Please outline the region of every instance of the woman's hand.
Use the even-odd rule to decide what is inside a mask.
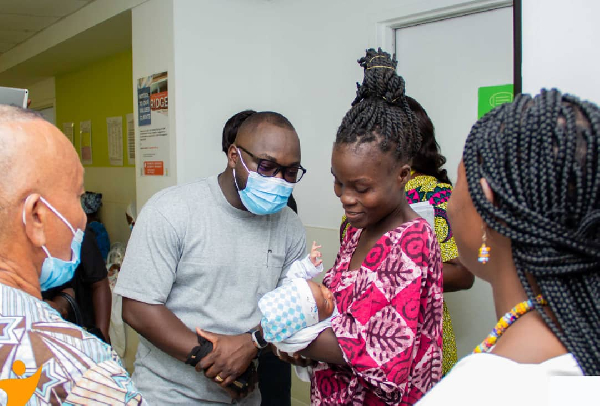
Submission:
[[[294,353],[291,357],[288,353],[282,352],[275,348],[275,353],[281,360],[296,366],[304,367],[313,366],[317,364],[317,362],[309,358],[305,358],[298,353]]]

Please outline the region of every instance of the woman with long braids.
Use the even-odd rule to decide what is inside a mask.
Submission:
[[[333,293],[340,315],[332,320],[332,328],[326,329],[300,355],[319,362],[314,368],[311,384],[311,404],[319,405],[413,405],[442,377],[442,269],[439,244],[430,225],[410,208],[403,189],[410,176],[410,164],[420,145],[420,137],[414,116],[406,102],[404,80],[395,72],[396,62],[389,54],[371,49],[358,62],[364,69],[364,79],[357,92],[357,96],[338,129],[332,153],[332,170],[335,193],[340,199],[350,224],[333,267],[322,281]]]
[[[600,195],[600,109],[596,105],[556,91],[543,91],[533,99],[526,95],[517,96],[514,102],[494,109],[474,125],[466,143],[455,189],[447,206],[461,260],[471,271],[492,285],[495,308],[500,321],[473,353],[460,361],[451,372],[419,405],[435,405],[455,401],[463,405],[495,404],[529,405],[539,402],[540,396],[549,392],[551,375],[600,375]],[[504,399],[499,388],[513,394],[518,391],[519,395]]]

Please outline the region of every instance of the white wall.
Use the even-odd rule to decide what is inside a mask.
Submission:
[[[175,95],[177,94],[173,54],[173,0],[150,0],[132,9],[132,62],[134,113],[136,137],[136,187],[138,212],[145,202],[155,193],[163,188],[178,184],[178,166],[183,163],[176,160],[177,155],[176,151],[179,147],[177,143],[175,114],[176,108],[176,100]],[[139,128],[137,124],[138,111],[137,100],[137,79],[164,71],[168,71],[170,139],[170,176],[161,177],[155,176],[141,176],[141,164],[139,148]]]
[[[178,165],[180,183],[215,173],[225,168],[225,160],[220,150],[221,129],[228,116],[246,108],[275,110],[287,116],[298,130],[302,144],[303,164],[309,171],[295,191],[301,218],[306,226],[337,229],[342,212],[339,202],[333,193],[330,172],[330,156],[336,130],[355,95],[355,82],[361,80],[363,73],[356,62],[366,48],[378,46],[379,22],[442,7],[447,7],[460,2],[448,0],[411,1],[383,0],[365,2],[360,0],[300,1],[287,0],[269,1],[260,0],[230,1],[206,0],[179,0],[174,3],[174,40],[176,77],[181,85],[177,87]]]
[[[522,21],[522,65],[523,93],[537,94],[542,87],[550,88],[555,87],[564,92],[575,94],[581,98],[600,103],[600,83],[597,78],[600,55],[598,51],[598,42],[600,38],[600,28],[596,18],[600,13],[600,1],[572,0],[566,2],[559,0],[523,0]]]

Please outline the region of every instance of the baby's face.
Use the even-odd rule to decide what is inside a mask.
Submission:
[[[323,284],[319,284],[310,280],[309,279],[308,284],[311,290],[317,305],[319,321],[323,321],[332,315],[335,305],[333,295],[331,291],[326,287]]]

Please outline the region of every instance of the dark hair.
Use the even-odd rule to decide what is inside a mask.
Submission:
[[[357,61],[364,70],[363,84],[357,84],[357,95],[350,110],[346,114],[337,132],[336,144],[345,143],[362,143],[378,141],[382,152],[388,152],[393,146],[395,155],[398,160],[410,161],[419,149],[421,141],[415,118],[406,100],[404,79],[396,73],[397,60],[381,50],[368,49],[365,56]]]
[[[261,112],[256,112],[245,119],[241,124],[237,132],[244,131],[253,130],[260,124],[264,122],[271,124],[275,126],[295,131],[295,129],[289,120],[284,116],[282,114],[270,111],[263,111]]]
[[[586,375],[600,375],[600,210],[600,109],[595,105],[554,90],[544,91],[533,99],[525,94],[517,96],[514,102],[502,105],[486,115],[473,126],[466,142],[463,158],[470,195],[477,210],[489,227],[511,239],[513,256],[519,278],[529,298],[534,299],[534,289],[526,275],[531,274],[558,321],[558,325],[538,306],[538,312],[554,333],[574,356]],[[481,177],[487,180],[494,193],[494,205],[487,200],[480,185]]]
[[[90,191],[86,191],[81,197],[81,201],[82,207],[86,215],[92,215],[98,213],[98,212],[102,205],[102,193],[98,193]]]
[[[421,145],[419,150],[413,159],[412,164],[412,168],[417,172],[434,177],[439,181],[448,184],[452,184],[449,178],[446,170],[441,168],[446,162],[446,158],[440,152],[440,147],[436,140],[434,126],[426,111],[416,100],[408,96],[406,98],[409,106],[416,118],[417,124],[421,138]]]
[[[234,115],[228,119],[223,129],[222,138],[222,148],[223,152],[227,154],[230,145],[234,143],[239,129],[241,125],[247,118],[256,113],[256,111],[252,110],[245,110]]]

